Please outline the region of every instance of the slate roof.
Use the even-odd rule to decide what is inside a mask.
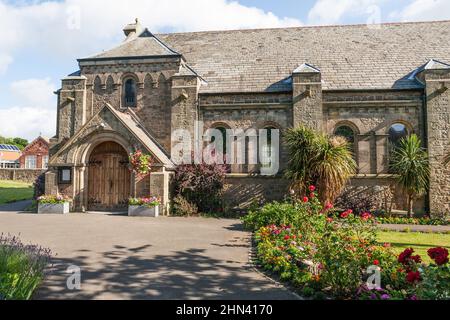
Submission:
[[[121,57],[131,57],[154,56],[180,56],[180,54],[176,52],[167,46],[163,43],[157,38],[146,28],[140,35],[132,38],[125,41],[120,45],[110,50],[105,51],[99,54],[93,56],[88,59],[103,59]]]
[[[411,74],[432,59],[446,63],[450,63],[450,21],[382,24],[379,29],[362,25],[289,28],[162,34],[152,37],[148,34],[126,42],[115,49],[103,53],[95,57],[139,56],[181,53],[191,68],[208,82],[200,88],[202,93],[243,92],[264,92],[287,91],[292,90],[292,82],[289,78],[294,70],[305,64],[322,71],[323,90],[371,89],[402,89],[419,88],[423,86]]]

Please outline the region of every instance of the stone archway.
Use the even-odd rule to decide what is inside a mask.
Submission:
[[[88,181],[88,211],[125,211],[128,204],[128,199],[131,195],[131,174],[128,168],[128,155],[126,150],[118,143],[111,141],[107,141],[101,143],[94,148],[89,156],[87,177]]]

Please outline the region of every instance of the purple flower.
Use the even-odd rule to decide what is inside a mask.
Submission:
[[[390,300],[391,299],[390,295],[386,294],[384,294],[381,296],[381,300]]]

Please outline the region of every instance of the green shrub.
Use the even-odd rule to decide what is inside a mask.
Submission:
[[[257,230],[265,226],[274,225],[278,225],[278,226],[291,224],[297,220],[301,216],[300,208],[294,204],[290,203],[282,203],[275,202],[267,204],[263,207],[256,210],[251,211],[248,215],[242,218],[245,227],[252,230]]]
[[[0,235],[0,300],[4,299],[9,300],[27,300],[31,298],[33,293],[42,281],[44,277],[44,271],[50,259],[50,250],[36,246],[24,245],[18,238]]]
[[[423,269],[422,280],[418,287],[418,298],[425,300],[450,300],[450,267],[447,262],[447,265],[441,266],[437,266],[433,265]]]
[[[198,215],[198,209],[196,205],[188,201],[183,197],[179,195],[179,196],[175,197],[173,201],[172,212],[173,215],[178,216],[189,216],[187,217]]]

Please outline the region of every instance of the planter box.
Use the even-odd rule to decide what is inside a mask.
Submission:
[[[38,204],[38,214],[65,214],[69,213],[70,209],[69,206],[69,202],[64,202],[66,203],[56,204]]]
[[[145,206],[129,206],[128,209],[128,216],[141,217],[158,217],[159,215],[159,206],[151,207],[150,208]]]

